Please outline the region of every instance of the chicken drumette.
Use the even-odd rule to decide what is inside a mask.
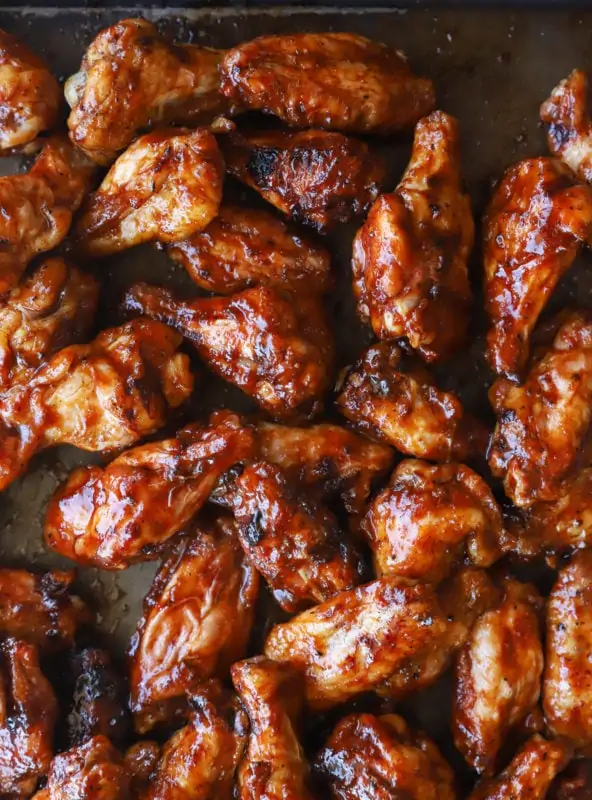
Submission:
[[[469,195],[462,190],[460,170],[460,140],[457,120],[438,111],[418,122],[410,165],[394,193],[382,195],[373,205],[364,224],[355,237],[352,263],[355,293],[361,318],[371,324],[376,335],[383,339],[405,338],[428,362],[450,355],[466,341],[472,295],[468,277],[467,262],[474,242],[474,226]]]
[[[588,183],[592,181],[592,134],[589,110],[589,87],[587,74],[581,70],[575,69],[555,87],[550,96],[542,105],[540,111],[541,120],[549,126],[547,139],[550,152],[564,161],[581,180]]]

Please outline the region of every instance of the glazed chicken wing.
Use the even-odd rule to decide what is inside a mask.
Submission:
[[[450,355],[466,342],[472,296],[468,277],[467,262],[474,242],[474,226],[469,195],[462,190],[460,168],[460,144],[458,122],[453,118],[437,110],[417,124],[411,161],[395,192],[382,195],[372,206],[367,219],[354,240],[352,267],[359,314],[364,321],[370,322],[376,335],[383,339],[405,338],[428,362]]]
[[[563,773],[554,781],[549,794],[549,800],[592,800],[592,766],[590,761],[577,759],[573,761]]]
[[[400,797],[406,800],[455,800],[454,775],[437,748],[424,734],[410,730],[402,718],[394,714],[377,717],[370,714],[352,714],[339,721],[317,758],[316,768],[328,785],[333,800],[359,800],[366,797],[375,800],[393,800]]]
[[[91,329],[98,300],[99,286],[93,277],[83,273],[60,258],[51,258],[42,263],[39,267],[8,294],[4,301],[0,300],[0,391],[16,380],[24,380],[26,374],[41,364],[44,359],[63,347],[81,341]]]
[[[592,312],[579,311],[559,316],[557,330],[551,346],[545,355],[534,363],[522,385],[518,385],[505,378],[499,378],[490,390],[490,399],[498,420],[489,450],[489,465],[494,475],[503,479],[506,493],[518,507],[529,507],[539,502],[556,500],[565,490],[564,481],[572,478],[581,461],[588,462],[585,445],[592,418]]]
[[[299,132],[271,131],[263,132],[247,132],[227,135],[221,143],[228,172],[255,190],[266,200],[287,216],[320,230],[324,230],[364,213],[378,195],[384,175],[384,163],[363,142],[334,133],[317,130]]]
[[[199,683],[214,676],[224,677],[233,662],[244,656],[252,628],[259,587],[258,574],[244,556],[232,521],[222,517],[209,524],[203,521],[197,524],[196,529],[164,563],[157,574],[144,604],[144,613],[132,642],[130,654],[131,670],[131,706],[137,731],[143,734],[159,722],[169,720],[177,711],[184,712],[187,707],[187,698]]]
[[[226,53],[220,65],[221,89],[225,96],[245,109],[258,110],[275,115],[291,126],[303,128],[319,127],[349,132],[390,134],[410,127],[434,106],[434,89],[431,81],[413,74],[403,53],[355,34],[345,33],[305,33],[285,36],[263,36],[235,47]]]
[[[140,318],[125,325],[104,331],[90,344],[70,346],[56,353],[24,383],[16,383],[0,395],[0,490],[22,473],[34,452],[59,444],[70,444],[89,451],[113,451],[133,445],[142,437],[154,432],[165,423],[168,409],[180,405],[192,391],[193,381],[187,356],[178,352],[181,336],[160,323]]]
[[[592,182],[592,135],[589,111],[589,87],[587,74],[581,70],[575,69],[554,88],[550,96],[542,105],[540,111],[541,120],[548,125],[547,139],[550,152],[564,161],[583,182]]]
[[[30,50],[21,42],[3,30],[0,30],[0,154],[18,150],[28,150],[27,146],[35,146],[35,141],[39,134],[52,128],[56,122],[61,100],[58,82],[50,72],[45,62]]]
[[[168,255],[182,265],[196,284],[206,290],[220,294],[233,294],[255,285],[274,286],[302,293],[323,293],[330,288],[330,258],[327,251],[270,212],[222,204],[218,215],[206,228],[187,239],[167,247]]]
[[[235,664],[232,669],[232,681],[250,718],[250,733],[245,756],[239,767],[237,800],[314,800],[309,788],[309,768],[299,740],[299,728],[303,702],[302,685],[298,675],[289,668],[260,656]]]
[[[158,131],[141,136],[117,159],[100,186],[87,200],[78,219],[76,231],[83,252],[93,256],[105,256],[149,241],[177,242],[203,229],[216,216],[222,197],[223,161],[214,136],[206,128],[186,132],[182,129]]]
[[[449,665],[451,657],[466,641],[473,623],[496,599],[498,593],[484,572],[472,568],[463,571],[450,582],[437,589],[430,584],[406,585],[398,577],[387,576],[356,589],[348,591],[273,628],[266,641],[265,652],[269,658],[290,665],[304,676],[306,701],[313,710],[326,709],[366,691],[374,691],[396,697],[424,688],[434,682]]]
[[[480,567],[489,567],[502,555],[499,545],[502,529],[502,516],[491,491],[483,479],[469,468],[460,464],[432,464],[418,460],[404,460],[395,469],[388,487],[374,498],[361,525],[373,551],[375,567],[378,574],[392,574],[415,580],[436,581],[446,576],[463,558]]]
[[[74,212],[78,209],[89,186],[93,170],[83,155],[74,148],[65,138],[53,137],[47,141],[29,172],[0,177],[0,240],[2,244],[0,255],[0,297],[15,286],[30,261],[37,255],[57,247],[68,233]]]
[[[141,18],[123,20],[101,31],[93,41],[86,52],[79,71],[68,79],[65,88],[66,99],[72,109],[68,121],[71,140],[98,164],[107,165],[132,142],[137,132],[153,124],[164,121],[177,124],[190,124],[209,112],[213,115],[225,110],[226,104],[219,91],[218,65],[223,53],[216,50],[189,45],[171,45],[162,38],[153,24]]]
[[[485,612],[474,626],[468,640],[457,657],[454,675],[455,691],[452,715],[452,726],[455,746],[477,772],[491,774],[495,768],[497,755],[511,730],[521,723],[536,706],[539,700],[544,659],[539,615],[544,601],[533,586],[510,579],[505,582],[503,598],[497,607]]]
[[[145,284],[137,284],[128,291],[124,303],[127,309],[157,319],[174,327],[190,341],[210,369],[254,398],[262,408],[275,417],[289,417],[299,413],[310,416],[317,410],[329,380],[332,362],[332,342],[321,305],[312,298],[299,298],[295,303],[274,289],[263,287],[252,288],[228,298],[198,298],[190,302],[178,299],[170,290]]]
[[[488,434],[484,426],[465,412],[460,400],[453,394],[438,389],[430,376],[423,368],[404,364],[401,350],[394,344],[382,343],[368,349],[344,378],[337,401],[338,410],[361,431],[379,440],[392,445],[405,454],[436,461],[463,460],[485,452]]]
[[[139,446],[120,455],[105,467],[95,465],[80,467],[57,489],[50,502],[44,528],[46,542],[53,549],[79,563],[111,570],[124,569],[135,562],[158,557],[164,544],[182,529],[200,509],[224,472],[249,455],[252,449],[252,435],[232,412],[215,412],[206,426],[193,425],[180,432],[176,438]]]
[[[484,220],[485,303],[490,322],[490,329],[487,337],[488,359],[493,371],[508,376],[521,375],[529,354],[529,341],[537,320],[560,279],[571,266],[582,244],[592,239],[592,190],[577,183],[570,169],[554,159],[539,158],[520,161],[508,169],[494,194]]]

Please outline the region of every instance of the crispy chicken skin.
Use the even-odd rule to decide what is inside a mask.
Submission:
[[[151,778],[148,790],[140,795],[136,800],[232,800],[235,773],[246,744],[248,733],[248,721],[246,713],[236,698],[219,687],[211,686],[194,700],[194,711],[188,724],[172,736],[164,746],[162,756]]]
[[[250,718],[250,732],[247,750],[238,770],[237,800],[314,800],[309,788],[309,768],[299,740],[299,729],[303,703],[302,684],[299,676],[288,667],[274,662],[262,656],[235,663],[232,669],[232,681]]]
[[[464,412],[461,402],[455,395],[438,389],[430,375],[420,366],[404,364],[401,350],[394,344],[382,343],[369,348],[347,374],[339,389],[337,408],[359,430],[370,436],[393,446],[404,454],[436,461],[463,460],[485,452],[489,434],[482,424]]]
[[[583,70],[575,69],[554,88],[550,96],[542,105],[540,111],[540,119],[548,125],[547,141],[550,152],[565,162],[582,181],[587,183],[592,182],[592,133],[590,128],[588,76]]]
[[[93,465],[80,467],[54,493],[48,508],[44,531],[47,544],[61,554],[81,564],[114,570],[124,569],[134,562],[158,557],[164,544],[182,529],[200,509],[224,472],[250,454],[252,447],[252,435],[232,412],[221,411],[214,413],[206,426],[195,424],[179,432],[178,437],[139,446],[123,453],[106,466]]]
[[[502,554],[499,545],[503,524],[500,510],[488,486],[480,476],[462,464],[431,464],[425,461],[408,459],[399,463],[392,476],[388,487],[374,498],[361,524],[372,549],[377,573],[395,575],[415,580],[436,581],[446,577],[458,563],[465,559],[478,567],[490,567]]]
[[[577,554],[560,572],[548,601],[546,631],[546,656],[543,689],[543,705],[549,729],[554,735],[568,737],[575,745],[582,746],[592,743],[592,665],[589,658],[592,626],[592,550],[585,550]]]
[[[307,293],[322,293],[329,290],[331,282],[329,252],[268,211],[222,204],[218,215],[205,229],[183,241],[167,246],[168,255],[183,266],[195,283],[203,289],[223,295],[232,294],[256,285],[272,286]]]
[[[61,101],[60,90],[57,80],[50,72],[45,62],[14,37],[0,29],[0,154],[20,150],[27,150],[27,146],[33,145],[39,134],[52,128],[56,122]]]
[[[490,320],[490,328],[487,338],[487,356],[491,367],[495,372],[511,377],[522,374],[529,355],[529,341],[538,318],[559,281],[572,264],[582,244],[588,241],[592,234],[592,189],[578,184],[570,169],[556,159],[536,158],[521,161],[509,168],[495,191],[484,220],[485,307]]]
[[[216,215],[221,201],[224,170],[222,157],[214,136],[205,127],[192,131],[177,129],[155,131],[139,138],[118,158],[99,187],[86,201],[77,222],[76,233],[82,251],[91,256],[106,256],[139,244],[156,240],[174,242],[182,240],[207,226]]]
[[[0,647],[0,795],[10,798],[29,797],[35,790],[39,779],[47,774],[53,754],[53,738],[58,709],[56,698],[50,684],[41,672],[37,648],[33,645],[10,638],[4,641]]]
[[[472,297],[468,276],[467,263],[474,241],[474,226],[469,195],[462,189],[459,127],[456,119],[438,110],[417,123],[411,160],[403,177],[394,193],[381,195],[372,207],[354,242],[352,263],[354,292],[360,317],[371,324],[375,334],[382,339],[405,338],[428,362],[450,355],[466,342]]]
[[[41,264],[0,302],[0,391],[17,379],[23,380],[25,375],[42,363],[44,359],[65,346],[82,341],[91,329],[98,300],[99,288],[97,281],[91,276],[83,273],[60,258],[49,258]]]
[[[258,287],[246,290],[231,297],[199,298],[192,301],[182,301],[169,289],[138,283],[127,292],[123,305],[129,310],[165,322],[175,328],[195,346],[199,355],[210,369],[255,399],[260,406],[274,417],[293,417],[298,414],[308,416],[317,411],[329,381],[332,362],[332,342],[321,304],[312,298],[299,297],[296,302],[272,288]]]
[[[249,560],[265,578],[277,602],[285,612],[294,613],[314,604],[328,600],[339,592],[353,588],[360,580],[358,561],[346,534],[340,530],[338,521],[328,509],[301,491],[294,490],[278,467],[264,462],[258,462],[248,466],[236,481],[232,504],[232,510],[236,520],[240,542]]]
[[[144,612],[130,648],[131,692],[130,703],[137,732],[142,734],[161,721],[168,721],[175,713],[187,709],[187,699],[198,684],[214,676],[224,677],[233,662],[244,657],[254,620],[254,614],[259,588],[258,574],[242,552],[233,521],[222,517],[210,523],[201,520],[192,533],[162,565],[144,602]]]
[[[263,36],[235,47],[226,53],[220,65],[221,89],[225,96],[245,109],[263,111],[277,116],[290,126],[302,128],[323,128],[355,133],[372,133],[389,134],[408,128],[434,107],[434,89],[431,81],[413,74],[403,53],[358,35],[349,33],[306,33],[287,36]]]
[[[66,99],[71,108],[68,124],[71,140],[98,164],[107,165],[132,142],[137,132],[155,123],[162,122],[189,124],[208,112],[214,114],[223,111],[226,105],[219,91],[218,65],[222,55],[221,51],[189,45],[171,45],[162,38],[153,24],[141,18],[123,20],[101,31],[93,41],[86,52],[79,71],[68,79],[65,86]]]
[[[2,246],[0,257],[0,297],[16,285],[28,264],[35,256],[58,246],[69,232],[73,214],[80,206],[86,192],[89,188],[93,170],[83,155],[74,148],[64,137],[51,137],[46,143],[29,171],[0,178],[0,239]]]
[[[221,142],[228,172],[255,190],[266,200],[287,216],[322,231],[364,213],[378,196],[384,173],[383,160],[372,152],[365,143],[339,134],[317,130],[298,132],[274,131],[228,134]]]
[[[371,714],[364,713],[347,715],[337,725],[316,759],[316,769],[328,785],[333,800],[359,800],[366,797],[375,800],[392,800],[400,797],[406,800],[455,800],[454,775],[437,748],[425,735],[411,730],[400,716],[392,714],[377,717]]]
[[[538,619],[544,602],[534,587],[508,578],[503,585],[504,595],[497,607],[487,611],[477,620],[466,643],[457,656],[454,672],[455,689],[452,716],[452,727],[455,745],[472,767],[480,773],[491,774],[495,770],[496,758],[510,731],[522,722],[538,703],[544,662],[541,625]]]
[[[144,436],[154,432],[165,423],[169,407],[179,406],[192,391],[193,381],[187,356],[177,352],[182,338],[168,327],[152,320],[139,318],[124,325],[104,331],[90,344],[72,345],[58,352],[37,369],[26,382],[15,384],[0,394],[0,489],[4,488],[24,471],[28,461],[35,452],[59,444],[70,444],[89,451],[109,452],[131,446]]]
[[[506,494],[518,507],[529,507],[539,502],[554,502],[565,490],[564,481],[572,478],[581,461],[587,462],[586,453],[582,453],[592,418],[592,311],[577,311],[559,316],[555,336],[545,355],[533,364],[522,385],[517,385],[505,378],[498,379],[490,390],[490,400],[498,419],[489,450],[489,465],[494,475],[503,479]]]
[[[469,800],[527,800],[543,800],[547,797],[549,788],[557,774],[561,772],[568,763],[571,756],[571,747],[563,740],[547,740],[538,735],[533,735],[518,752],[505,770],[496,777],[482,780],[470,795]]]
[[[265,644],[265,654],[274,660],[290,665],[304,676],[307,704],[314,710],[326,709],[364,692],[372,690],[398,698],[432,684],[449,665],[451,657],[466,641],[473,623],[497,599],[497,591],[484,572],[469,567],[439,589],[429,584],[407,585],[397,577],[387,576],[356,589],[344,592],[272,629]]]

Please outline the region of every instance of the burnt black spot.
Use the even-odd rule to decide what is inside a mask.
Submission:
[[[265,531],[262,526],[263,520],[263,513],[258,509],[252,516],[250,520],[243,530],[243,535],[248,544],[255,547],[265,536]]]
[[[266,187],[271,183],[270,179],[275,172],[280,155],[280,150],[273,148],[263,148],[255,147],[247,164],[247,172],[258,187]]]

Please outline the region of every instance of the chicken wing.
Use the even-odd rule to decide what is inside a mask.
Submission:
[[[244,657],[254,620],[254,613],[259,587],[258,574],[242,552],[233,521],[222,517],[209,524],[203,521],[197,524],[196,529],[162,565],[144,602],[144,612],[130,648],[131,690],[130,706],[133,712],[136,730],[142,734],[162,721],[167,721],[177,712],[185,712],[188,698],[199,683],[215,676],[223,678],[234,661]]]
[[[521,374],[527,362],[531,334],[542,311],[559,281],[572,264],[582,244],[592,239],[592,189],[578,184],[570,169],[555,159],[538,158],[521,161],[508,169],[493,196],[484,220],[485,303],[491,324],[487,339],[487,355],[491,368],[498,373],[512,377]]]
[[[83,155],[74,148],[65,138],[53,137],[47,141],[29,172],[0,177],[0,239],[2,246],[0,257],[0,297],[16,285],[29,262],[37,255],[57,247],[68,233],[74,212],[79,208],[90,185],[93,170]]]
[[[390,714],[379,717],[364,713],[345,716],[336,726],[317,758],[316,768],[328,785],[333,800],[359,800],[366,797],[375,800],[392,800],[399,797],[408,800],[455,800],[454,777],[452,770],[441,755],[437,747],[423,734],[411,730],[400,716]]]
[[[582,181],[587,183],[592,181],[592,136],[589,111],[589,90],[587,74],[581,70],[575,69],[554,88],[550,96],[542,105],[540,111],[541,120],[548,125],[547,141],[550,152],[565,162]]]
[[[52,128],[56,122],[61,101],[60,90],[57,80],[50,72],[45,62],[17,39],[0,29],[0,154],[7,153],[17,150],[28,150],[35,142],[39,134]]]
[[[573,761],[563,773],[554,781],[549,794],[549,800],[592,800],[592,770],[590,760],[577,760]]]
[[[530,507],[536,503],[555,501],[565,491],[564,480],[573,478],[581,460],[586,467],[589,457],[582,450],[592,419],[592,312],[580,311],[559,316],[559,325],[551,346],[544,356],[534,363],[522,385],[517,385],[504,378],[497,379],[490,391],[490,399],[498,420],[489,449],[489,465],[494,475],[503,479],[505,492],[518,507]]]
[[[130,446],[165,424],[168,408],[180,405],[192,391],[193,381],[187,356],[178,352],[181,336],[158,322],[140,318],[125,325],[104,331],[90,344],[70,346],[56,353],[25,382],[13,384],[6,392],[0,392],[0,491],[21,474],[34,453],[57,444],[70,444],[89,451],[111,451]]]
[[[549,728],[554,735],[569,737],[578,747],[592,743],[592,664],[589,657],[592,635],[592,550],[584,550],[574,556],[570,563],[561,570],[548,600],[546,635],[546,656],[543,689],[543,706]]]
[[[105,467],[93,465],[78,468],[55,492],[49,504],[44,529],[46,543],[59,553],[81,564],[113,570],[125,569],[135,562],[159,557],[166,542],[181,530],[201,508],[223,473],[252,453],[252,435],[235,414],[223,411],[214,413],[206,427],[195,424],[179,432],[178,437],[140,446],[123,453]]]
[[[137,132],[153,124],[164,121],[177,124],[191,124],[204,115],[224,112],[227,105],[219,91],[218,65],[223,55],[222,51],[189,45],[172,45],[166,42],[152,23],[140,18],[123,20],[101,31],[92,42],[85,54],[79,71],[68,79],[65,86],[66,99],[71,108],[68,124],[71,140],[98,164],[107,165],[132,142]]]
[[[61,348],[82,341],[91,329],[98,300],[99,288],[97,281],[91,276],[83,273],[60,258],[50,258],[43,263],[7,295],[4,301],[0,300],[0,391],[16,380],[21,380],[45,359]]]
[[[167,323],[175,328],[191,342],[210,369],[254,398],[262,408],[275,417],[289,417],[299,413],[310,417],[318,410],[322,396],[329,383],[332,363],[332,342],[321,304],[312,298],[300,298],[296,304],[273,288],[259,287],[250,289],[228,298],[198,298],[190,302],[180,300],[168,289],[139,283],[127,292],[124,303],[127,309]]]
[[[106,256],[149,241],[177,242],[182,240],[207,226],[216,215],[222,198],[223,161],[214,136],[206,128],[190,131],[180,129],[156,131],[140,137],[117,159],[100,186],[87,200],[77,221],[76,234],[83,252],[92,256]]]
[[[388,134],[409,128],[422,116],[432,109],[435,101],[432,81],[413,74],[403,53],[358,35],[347,33],[305,33],[285,36],[263,36],[235,47],[226,53],[220,65],[221,90],[225,96],[245,109],[262,111],[275,115],[291,126],[303,128],[317,127],[359,133],[375,133]]]
[[[238,769],[237,800],[314,800],[309,788],[309,768],[299,740],[299,729],[303,702],[302,685],[299,676],[289,668],[260,656],[234,664],[232,668],[232,681],[250,718],[250,734],[245,756]]]
[[[142,800],[146,795],[150,787],[150,780],[156,769],[161,755],[161,747],[156,741],[140,741],[133,745],[125,752],[124,759],[126,767],[130,775],[131,793],[131,800]]]
[[[167,247],[168,255],[183,266],[196,284],[206,290],[220,294],[233,294],[255,285],[273,286],[301,293],[323,293],[330,288],[330,257],[326,250],[270,212],[222,204],[217,217],[202,231],[185,240]]]
[[[221,142],[228,172],[258,192],[263,198],[289,217],[322,231],[364,213],[378,196],[385,171],[382,159],[370,151],[366,143],[334,133],[317,130],[299,132],[272,131],[260,132],[246,132],[225,136]]]
[[[314,604],[328,600],[339,592],[353,588],[360,580],[360,569],[356,555],[346,534],[341,531],[336,518],[328,509],[305,494],[294,490],[276,466],[261,461],[247,467],[237,480],[233,494],[232,508],[237,524],[240,541],[249,560],[265,578],[277,602],[285,612],[294,613]]]
[[[466,466],[459,464],[432,464],[418,460],[404,460],[395,469],[388,487],[374,498],[361,525],[372,549],[377,573],[397,575],[414,580],[437,581],[447,576],[458,563],[465,559],[478,567],[490,567],[502,554],[499,544],[503,524],[500,510],[488,486],[482,478]]]
[[[544,662],[541,627],[539,621],[543,600],[533,586],[510,579],[504,583],[504,596],[497,607],[485,612],[474,626],[467,642],[458,654],[454,674],[455,691],[452,715],[452,727],[455,745],[476,772],[490,774],[495,770],[497,756],[510,731],[522,722],[538,703]]]
[[[53,734],[58,711],[57,702],[52,688],[40,669],[37,648],[33,645],[10,638],[4,641],[0,647],[1,666],[0,671],[0,795],[11,798],[28,797],[34,792],[40,778],[47,774],[53,754]]]
[[[359,588],[345,592],[272,629],[265,644],[265,654],[272,659],[292,666],[304,676],[306,700],[313,710],[326,709],[363,692],[374,691],[396,697],[424,688],[434,682],[449,665],[451,657],[466,641],[474,621],[496,601],[497,591],[484,572],[471,568],[463,571],[450,582],[437,589],[430,584],[406,585],[397,577],[387,576]]]
[[[468,276],[467,264],[474,240],[474,226],[469,195],[462,190],[460,168],[460,140],[457,120],[438,110],[417,124],[411,160],[403,177],[394,193],[381,195],[372,207],[365,222],[354,240],[352,268],[358,312],[363,321],[370,322],[375,333],[381,340],[404,337],[428,362],[450,355],[466,342],[472,296]]]
[[[489,434],[484,426],[464,411],[461,401],[452,393],[439,390],[431,377],[422,367],[404,364],[401,351],[395,344],[381,343],[368,349],[346,375],[339,388],[340,392],[337,401],[338,410],[361,431],[379,440],[392,445],[405,454],[437,461],[462,460],[485,453]]]
[[[557,774],[565,768],[571,757],[571,749],[565,741],[559,740],[549,741],[536,734],[520,749],[506,769],[498,777],[482,780],[470,795],[469,800],[541,800],[545,800],[550,786]]]

